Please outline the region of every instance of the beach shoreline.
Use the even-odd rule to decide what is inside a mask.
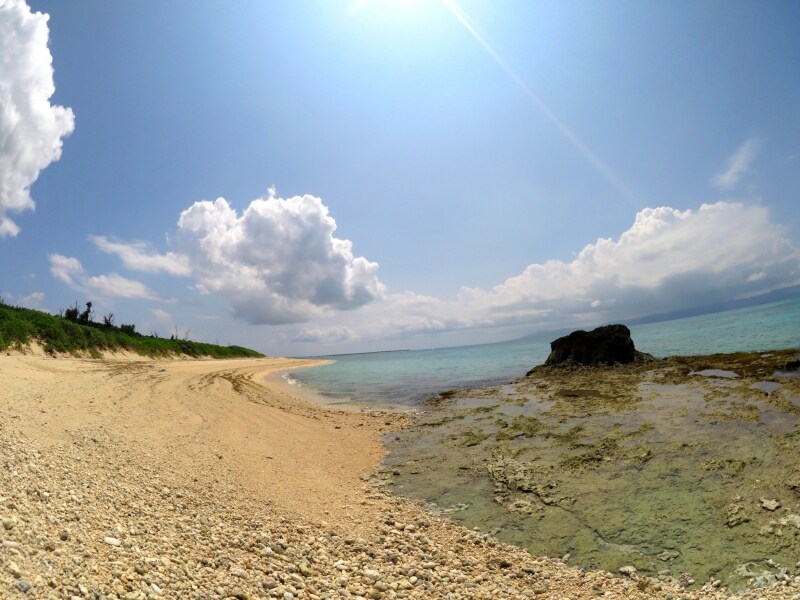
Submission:
[[[352,412],[400,413],[407,414],[416,412],[417,408],[402,404],[382,403],[378,400],[358,401],[348,397],[342,398],[329,395],[311,385],[299,380],[293,376],[297,369],[314,368],[324,366],[334,361],[325,361],[305,366],[294,366],[290,369],[282,368],[271,371],[263,375],[262,382],[267,386],[314,405],[331,409]]]
[[[465,529],[409,500],[393,497],[366,481],[384,457],[383,436],[406,425],[408,414],[345,411],[309,403],[262,381],[266,372],[309,364],[291,359],[182,360],[106,359],[99,360],[8,354],[0,357],[0,449],[4,463],[0,503],[2,521],[1,596],[12,598],[283,598],[592,598],[601,593],[610,598],[724,598],[722,590],[687,590],[635,575],[619,579],[607,573],[588,573],[499,542],[486,534]],[[788,588],[769,598],[792,598],[797,592]]]

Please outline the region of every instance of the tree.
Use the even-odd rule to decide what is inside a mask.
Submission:
[[[75,306],[69,308],[65,310],[64,314],[64,318],[73,322],[78,322],[79,318],[79,311],[76,300]]]
[[[107,327],[113,327],[114,325],[114,317],[113,313],[109,313],[109,314],[103,317],[103,325]]]
[[[93,322],[94,313],[92,311],[92,302],[88,301],[86,304],[86,308],[78,317],[78,322],[82,324],[88,324]],[[76,309],[77,311],[77,304]]]

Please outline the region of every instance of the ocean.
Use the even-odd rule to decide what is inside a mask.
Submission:
[[[294,371],[284,377],[291,383],[309,387],[332,402],[361,405],[417,406],[424,399],[448,390],[496,385],[522,377],[531,367],[543,363],[549,353],[550,338],[532,337],[491,344],[437,349],[326,356],[335,362],[326,366]],[[637,349],[657,357],[753,351],[800,347],[800,298],[773,303],[668,321],[631,326],[631,334]]]

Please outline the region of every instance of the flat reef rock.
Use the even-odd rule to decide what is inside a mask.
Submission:
[[[588,366],[603,365],[626,364],[653,360],[653,356],[636,350],[627,325],[613,324],[600,327],[588,332],[582,330],[578,330],[551,342],[551,352],[543,366],[573,366],[584,365]]]

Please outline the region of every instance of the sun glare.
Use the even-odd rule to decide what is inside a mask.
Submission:
[[[426,2],[430,2],[430,0],[356,0],[348,12],[348,16],[352,16],[360,11],[368,5],[374,6],[378,6],[382,5],[389,8],[404,11],[409,11],[413,10]]]

